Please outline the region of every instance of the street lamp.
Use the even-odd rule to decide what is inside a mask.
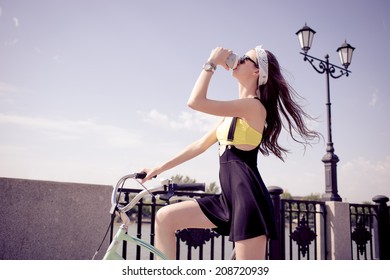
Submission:
[[[308,61],[317,72],[321,74],[326,74],[327,114],[327,122],[328,138],[326,152],[322,159],[325,166],[325,195],[324,200],[333,201],[342,201],[341,197],[338,195],[337,178],[337,162],[339,162],[338,156],[334,153],[334,149],[332,140],[331,119],[330,87],[329,81],[329,77],[337,79],[344,75],[348,76],[352,72],[347,69],[351,62],[353,52],[355,48],[345,42],[342,46],[337,49],[344,69],[333,64],[329,63],[329,55],[325,54],[325,60],[316,58],[307,54],[311,47],[315,31],[306,25],[296,32],[303,52],[299,52],[304,56],[304,61]],[[336,69],[340,70],[340,74],[336,74]],[[318,68],[314,63],[314,61],[318,62]]]

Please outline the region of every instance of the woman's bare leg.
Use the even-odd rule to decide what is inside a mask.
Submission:
[[[264,260],[266,256],[267,235],[263,235],[261,236],[249,239],[238,241],[235,242],[236,258],[238,260]]]
[[[156,237],[156,247],[168,256],[168,258],[172,260],[176,258],[176,241],[175,232],[180,229],[189,228],[214,228],[215,226],[204,214],[200,208],[199,204],[195,201],[186,201],[177,203],[163,207],[156,213],[156,225],[155,229]]]

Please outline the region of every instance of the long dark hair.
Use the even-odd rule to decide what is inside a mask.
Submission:
[[[288,131],[293,140],[306,146],[311,144],[311,141],[320,138],[320,134],[309,129],[305,123],[305,119],[314,120],[303,110],[296,100],[302,98],[298,94],[288,83],[282,75],[279,64],[275,56],[270,52],[266,50],[268,59],[268,80],[266,84],[260,86],[260,100],[265,107],[267,112],[266,123],[263,134],[263,138],[259,149],[263,155],[273,154],[284,161],[283,156],[289,151],[278,144],[278,138],[283,127]],[[282,116],[285,121],[283,123]],[[300,140],[295,136],[299,136]]]

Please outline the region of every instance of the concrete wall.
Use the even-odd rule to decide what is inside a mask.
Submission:
[[[103,238],[110,221],[109,209],[112,186],[66,183],[4,178],[0,178],[0,259],[37,259],[41,260],[56,259],[62,260],[67,259],[91,259]],[[96,258],[101,260],[108,243],[108,237]]]

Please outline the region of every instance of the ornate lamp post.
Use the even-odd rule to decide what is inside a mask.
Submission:
[[[327,116],[327,126],[328,138],[326,152],[322,159],[325,166],[325,195],[324,199],[329,201],[342,201],[341,197],[338,195],[337,178],[337,163],[339,159],[335,153],[334,155],[334,149],[332,140],[331,117],[330,86],[329,82],[330,77],[337,79],[344,75],[348,76],[351,72],[347,69],[351,62],[353,52],[355,48],[345,42],[342,46],[336,49],[340,56],[341,62],[344,68],[339,67],[333,64],[329,63],[329,55],[325,54],[325,60],[316,58],[307,54],[311,47],[315,31],[306,25],[295,33],[298,37],[303,52],[299,52],[304,56],[304,61],[308,61],[317,72],[321,74],[326,74]],[[341,71],[336,75],[336,69]],[[318,62],[318,67],[313,63]]]

